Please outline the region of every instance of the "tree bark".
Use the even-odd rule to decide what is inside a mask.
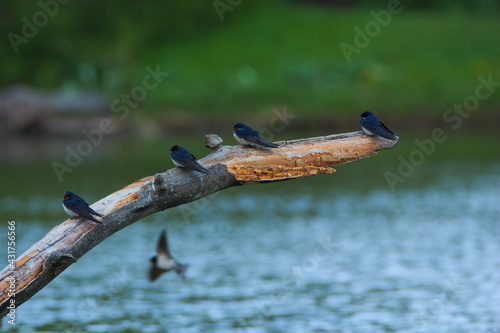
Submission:
[[[361,131],[329,136],[278,142],[280,148],[268,149],[240,146],[222,146],[222,140],[216,135],[212,134],[205,136],[205,145],[211,149],[211,153],[199,161],[209,169],[210,175],[176,168],[141,179],[113,193],[93,204],[92,208],[106,216],[103,224],[98,224],[79,218],[71,218],[56,226],[42,239],[17,258],[15,265],[15,295],[9,297],[8,289],[13,280],[8,278],[13,274],[7,267],[0,272],[0,318],[9,312],[10,299],[14,299],[16,308],[30,298],[82,256],[109,236],[127,226],[153,213],[194,201],[229,187],[243,184],[279,181],[310,176],[322,173],[329,174],[336,172],[331,166],[344,164],[375,155],[377,150],[393,148],[397,142],[376,137],[365,136]]]

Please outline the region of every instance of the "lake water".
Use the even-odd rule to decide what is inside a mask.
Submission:
[[[464,165],[457,163],[427,164],[407,182],[391,192],[379,170],[368,167],[377,164],[377,156],[364,166],[359,162],[339,169],[337,174],[275,184],[247,186],[229,189],[205,200],[190,204],[189,218],[178,208],[157,213],[113,235],[84,256],[17,310],[17,327],[11,327],[4,318],[2,329],[11,332],[274,332],[293,333],[316,332],[367,332],[500,333],[500,164],[495,162]],[[23,252],[66,217],[60,208],[60,196],[35,193],[27,197],[17,194],[2,196],[0,210],[8,219],[18,219],[18,252]],[[147,280],[148,260],[155,250],[158,235],[164,227],[168,230],[171,252],[179,261],[190,265],[185,282],[172,272],[165,274],[152,284]],[[93,202],[109,192],[108,183],[96,190],[82,191]],[[0,254],[6,258],[3,245]]]

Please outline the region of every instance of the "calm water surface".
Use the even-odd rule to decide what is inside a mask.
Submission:
[[[113,235],[79,260],[18,310],[17,326],[13,328],[3,320],[3,329],[12,332],[322,332],[431,332],[484,333],[500,332],[500,164],[475,165],[480,172],[452,172],[446,167],[430,170],[435,180],[422,186],[401,187],[392,193],[383,181],[378,186],[357,190],[336,181],[341,174],[280,184],[234,188],[202,201],[190,204],[188,220],[179,208],[156,214]],[[23,252],[64,218],[63,211],[54,213],[54,201],[59,207],[61,198],[34,194],[27,200],[20,196],[5,196],[0,201],[1,215],[16,216],[16,212],[29,210],[18,224],[18,251]],[[158,235],[162,228],[167,228],[172,253],[181,262],[188,263],[187,280],[183,281],[173,273],[165,274],[153,284],[147,281],[148,259],[154,252]],[[89,201],[100,199],[98,195],[87,194]]]

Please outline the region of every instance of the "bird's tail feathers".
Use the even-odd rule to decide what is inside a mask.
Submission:
[[[277,148],[280,146],[276,144],[275,144],[264,139],[259,137],[258,139],[258,143],[264,146],[271,148]]]
[[[184,264],[178,263],[178,268],[176,270],[177,274],[181,277],[182,280],[185,280],[186,278],[186,274],[185,274],[187,269],[189,265],[188,264]]]
[[[401,142],[402,143],[409,148],[414,149],[415,149],[417,148],[412,145],[401,139],[400,138],[398,135],[397,138],[398,142]]]
[[[89,212],[90,214],[101,217],[102,218],[103,218],[105,217],[106,216],[102,214],[97,212],[91,208],[89,207],[88,206]]]

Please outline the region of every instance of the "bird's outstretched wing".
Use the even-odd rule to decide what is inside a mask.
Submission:
[[[149,281],[153,282],[154,281],[166,271],[154,265],[150,268],[149,273]]]
[[[165,256],[169,259],[172,259],[169,249],[167,237],[166,230],[163,230],[158,241],[157,248],[158,257],[159,256]]]

